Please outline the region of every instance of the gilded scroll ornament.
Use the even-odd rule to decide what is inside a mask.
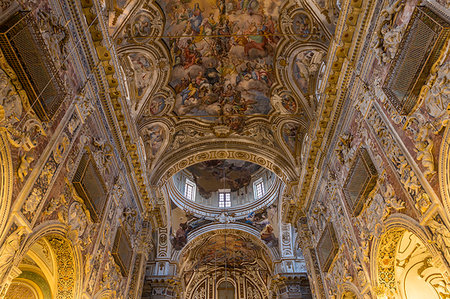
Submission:
[[[0,248],[0,285],[4,283],[11,268],[14,262],[16,256],[21,245],[22,237],[26,232],[26,227],[20,226],[11,234],[7,237],[3,244]]]

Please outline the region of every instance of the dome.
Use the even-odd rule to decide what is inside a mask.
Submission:
[[[185,210],[196,213],[202,216],[208,216],[213,217],[225,211],[229,214],[238,217],[243,217],[253,210],[270,205],[275,198],[275,191],[281,187],[282,183],[273,172],[259,165],[246,161],[227,159],[221,160],[210,160],[198,163],[188,167],[175,174],[169,182],[167,188],[174,203]]]

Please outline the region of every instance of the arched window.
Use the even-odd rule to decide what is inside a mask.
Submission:
[[[227,281],[224,281],[220,283],[217,290],[218,292],[218,299],[235,299],[235,288],[233,284]]]
[[[253,185],[254,185],[254,195],[255,199],[257,199],[261,198],[264,194],[265,192],[264,187],[264,183],[262,178],[259,178],[259,179],[255,181]]]
[[[184,196],[188,199],[194,201],[195,201],[195,197],[196,187],[195,183],[188,179],[186,179],[185,185]]]
[[[228,189],[219,189],[219,207],[225,207],[223,208],[231,207],[231,197],[230,190]]]

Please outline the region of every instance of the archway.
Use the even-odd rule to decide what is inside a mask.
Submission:
[[[11,204],[11,200],[13,180],[13,169],[10,150],[6,135],[3,131],[0,135],[0,194],[1,201],[0,202],[0,239],[1,239],[5,225],[7,221],[10,208]]]
[[[186,298],[195,298],[204,293],[206,297],[199,298],[225,298],[229,299],[235,298],[238,293],[241,298],[267,298],[269,294],[267,287],[273,273],[274,259],[272,252],[264,243],[251,233],[233,229],[215,229],[193,237],[181,252],[179,275],[181,279]]]
[[[52,225],[47,223],[42,229],[38,228],[35,233],[31,235],[22,249],[21,259],[17,267],[20,270],[18,276],[12,280],[6,294],[6,298],[34,298],[38,299],[43,298],[78,298],[81,279],[78,262],[80,258],[71,243],[65,236],[65,231],[61,225]],[[27,296],[22,292],[26,292]]]
[[[376,252],[376,274],[377,294],[378,298],[404,298],[413,299],[426,298],[433,299],[448,298],[450,292],[447,281],[439,268],[435,256],[426,243],[419,235],[403,227],[391,227],[380,239],[380,243]]]

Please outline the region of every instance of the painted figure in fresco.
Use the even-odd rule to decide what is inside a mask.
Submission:
[[[180,223],[179,227],[176,232],[174,236],[172,234],[171,239],[171,243],[175,250],[180,250],[185,246],[187,242],[187,238],[190,232],[203,225],[211,222],[210,220],[206,220],[205,217],[199,218],[187,213],[186,215],[188,219],[186,222]]]
[[[148,86],[149,82],[149,78],[151,73],[151,69],[152,65],[144,55],[134,53],[129,55],[129,58],[132,64],[132,67],[134,71],[136,86],[138,96],[141,97],[143,96]]]
[[[258,63],[256,68],[255,70],[256,80],[261,81],[263,81],[266,85],[270,87],[272,84],[272,83],[270,79],[270,71],[266,69],[267,65],[264,63]]]
[[[232,31],[230,22],[228,18],[225,18],[220,24],[218,27],[217,34],[221,36],[216,38],[216,49],[218,54],[221,55],[228,53],[231,49],[231,37]]]
[[[189,40],[187,41],[187,45],[184,49],[183,52],[184,60],[184,64],[183,62],[184,69],[187,69],[193,65],[199,62],[200,58],[199,52],[197,50],[195,44],[191,41],[193,40]]]
[[[278,242],[278,240],[275,236],[274,234],[274,230],[271,224],[267,224],[261,232],[260,235],[261,239],[270,247],[274,247],[277,246]]]
[[[194,6],[194,7],[189,13],[189,21],[192,29],[195,33],[199,34],[201,30],[201,26],[203,22],[202,10],[200,8],[199,3],[195,3]]]
[[[196,81],[195,79],[191,79],[191,83],[179,94],[182,96],[182,104],[184,105],[186,101],[187,100],[193,97],[196,98],[198,98],[198,90],[197,86]]]
[[[164,131],[163,127],[157,124],[155,124],[145,129],[144,133],[145,139],[146,149],[146,153],[147,159],[152,160],[153,160],[158,153],[161,148],[162,144],[164,140]]]
[[[297,56],[295,60],[294,72],[294,76],[297,80],[299,86],[303,93],[309,93],[309,83],[310,79],[314,77],[317,73],[320,67],[322,61],[325,54],[323,51],[319,50],[306,50],[308,51],[300,52]]]
[[[266,38],[262,29],[257,27],[256,23],[253,22],[250,26],[249,30],[248,30],[247,34],[249,34],[248,39],[244,46],[244,52],[246,56],[248,56],[251,49],[257,49],[263,51],[267,50],[266,49],[267,38]]]
[[[213,63],[210,63],[208,68],[206,68],[205,72],[205,76],[208,81],[209,84],[213,85],[219,82],[220,80],[220,75],[218,71],[214,66]]]
[[[298,135],[299,131],[299,125],[294,123],[289,123],[285,125],[284,125],[282,133],[284,139],[286,143],[292,151],[294,151],[297,143],[297,141],[301,139]]]
[[[298,35],[302,38],[306,39],[307,38],[311,35],[311,24],[309,20],[308,16],[302,14],[295,22],[294,25]]]
[[[285,109],[289,112],[291,113],[295,113],[297,106],[295,100],[290,96],[285,95],[283,96],[282,97],[282,104]]]
[[[257,7],[259,3],[258,2],[257,0],[241,0],[240,7],[243,12],[249,11],[250,13],[254,10],[253,9]]]
[[[186,245],[187,241],[187,234],[186,229],[187,231],[188,225],[185,223],[180,223],[179,227],[176,232],[174,237],[173,235],[171,238],[171,243],[175,250],[180,250]]]
[[[275,11],[268,16],[264,11],[264,5],[259,0],[218,0],[212,1],[216,5],[208,6],[203,2],[191,0],[176,4],[177,15],[179,19],[168,27],[167,35],[182,36],[171,41],[171,49],[174,61],[171,84],[176,93],[174,112],[180,115],[194,115],[202,117],[214,116],[219,118],[207,120],[229,126],[234,130],[241,130],[245,120],[241,114],[267,113],[271,110],[269,95],[274,76],[273,59],[270,55],[279,39],[275,35],[277,31],[277,19]]]
[[[254,223],[255,216],[255,212],[254,211],[250,213],[246,216],[244,223],[251,225],[255,224]]]
[[[151,115],[155,115],[161,112],[163,109],[165,105],[164,100],[162,97],[158,97],[151,100],[149,106],[149,112]]]
[[[245,69],[240,72],[236,78],[236,84],[238,84],[243,80],[257,79],[257,76],[250,62],[247,62],[246,67]]]

